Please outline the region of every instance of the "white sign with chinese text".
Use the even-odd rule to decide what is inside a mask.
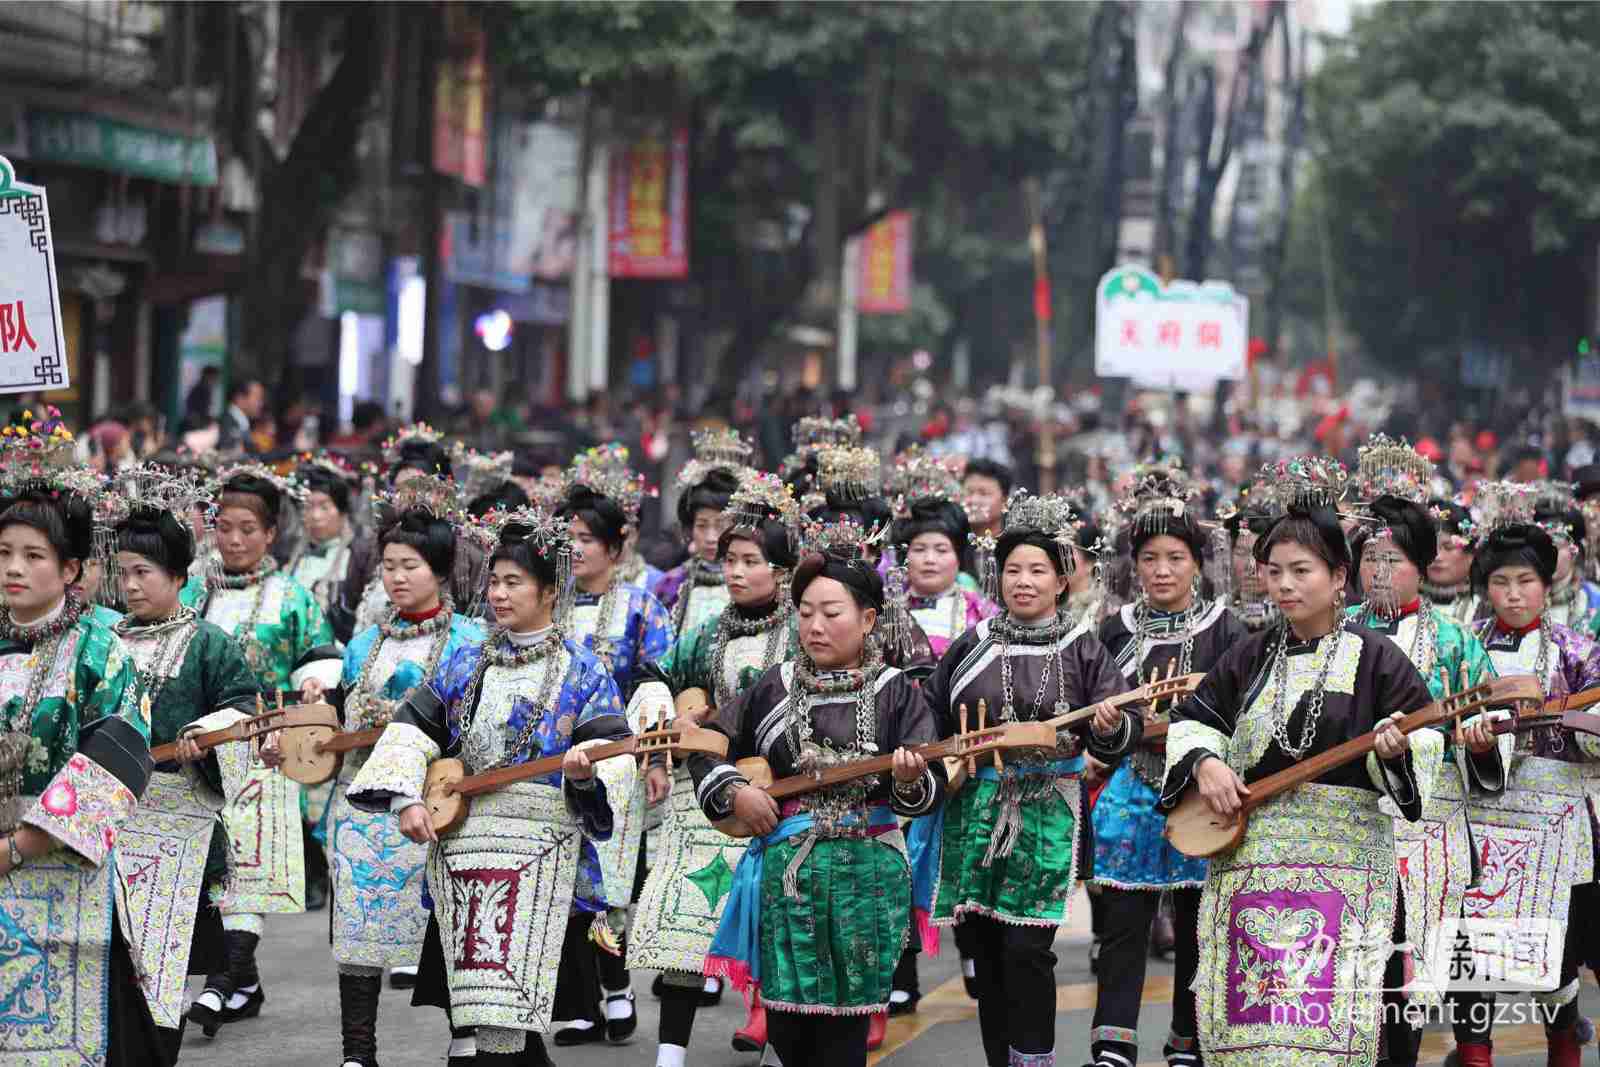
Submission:
[[[67,351],[63,328],[45,188],[16,181],[10,161],[0,156],[0,393],[61,390],[69,387]]]
[[[1219,379],[1238,379],[1245,374],[1249,327],[1248,300],[1225,283],[1177,281],[1164,285],[1149,269],[1125,265],[1105,274],[1096,289],[1096,374],[1105,377],[1125,377],[1144,387],[1198,391],[1213,388]]]

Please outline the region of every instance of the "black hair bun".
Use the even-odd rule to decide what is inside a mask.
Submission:
[[[280,517],[282,494],[278,487],[266,479],[250,474],[242,474],[229,479],[223,488],[223,493],[237,493],[255,496],[262,501],[270,521],[276,525]]]

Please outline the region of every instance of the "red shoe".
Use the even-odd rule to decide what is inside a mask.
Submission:
[[[1547,1067],[1581,1067],[1582,1059],[1582,1045],[1579,1040],[1575,1027],[1568,1027],[1560,1031],[1553,1032],[1547,1030]]]
[[[751,1000],[748,1017],[744,1026],[733,1035],[732,1046],[735,1050],[743,1052],[761,1052],[767,1044],[767,1025],[766,1010],[758,991]]]
[[[886,1034],[888,1018],[887,1012],[878,1012],[870,1016],[869,1027],[866,1044],[866,1050],[870,1052],[876,1050],[883,1044]]]
[[[1493,1047],[1492,1042],[1474,1042],[1470,1043],[1459,1043],[1456,1047],[1456,1061],[1459,1067],[1493,1067]]]

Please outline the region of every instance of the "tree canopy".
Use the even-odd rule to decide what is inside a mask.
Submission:
[[[1575,338],[1586,331],[1600,215],[1600,187],[1592,180],[1600,159],[1600,6],[1551,2],[1409,3],[1375,5],[1358,16],[1347,39],[1336,43],[1312,86],[1321,192],[1325,195],[1340,310],[1371,355],[1380,360],[1406,359],[1468,341],[1492,344],[1548,367],[1570,355]]]

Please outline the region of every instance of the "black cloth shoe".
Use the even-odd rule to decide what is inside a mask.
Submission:
[[[888,1008],[888,1015],[892,1017],[913,1014],[917,1011],[917,1007],[920,1000],[920,993],[910,991],[908,1000],[897,1002],[891,998]]]
[[[715,991],[709,992],[702,990],[701,1006],[706,1007],[712,1007],[720,1004],[723,995],[724,985],[722,979],[714,979],[716,986]]]
[[[260,936],[246,931],[224,931],[223,938],[226,965],[222,972],[208,976],[202,997],[192,1004],[187,1017],[200,1026],[205,1037],[214,1037],[222,1025],[259,1015],[264,998],[255,961],[255,951]],[[252,985],[256,987],[239,1008],[228,1008],[229,1002],[236,992]],[[202,1001],[206,993],[214,994],[221,1007],[214,1009]]]
[[[389,983],[391,988],[398,989],[411,989],[417,985],[417,973],[411,972],[392,970],[389,975]]]
[[[554,1044],[559,1047],[567,1047],[600,1042],[606,1039],[605,1027],[601,1025],[594,1025],[587,1028],[567,1027],[556,1031],[553,1038]]]
[[[628,1004],[629,1012],[627,1017],[620,1019],[607,1018],[604,1027],[606,1041],[612,1044],[620,1044],[629,1040],[637,1029],[638,1021],[637,1012],[634,1007],[634,995],[631,991],[624,993],[606,994],[605,1004],[624,1001]]]

